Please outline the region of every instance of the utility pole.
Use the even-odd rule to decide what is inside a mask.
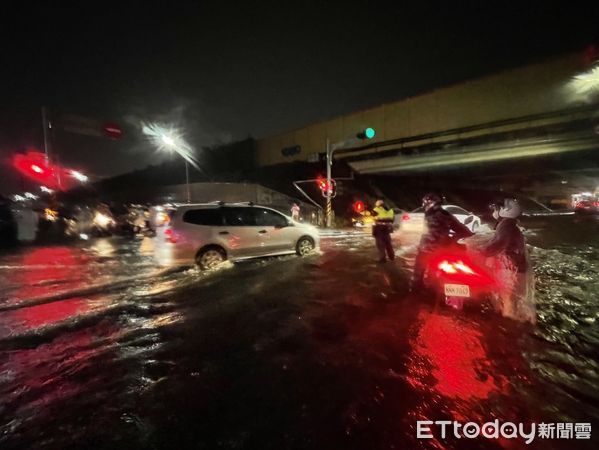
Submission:
[[[191,203],[190,183],[189,182],[189,173],[188,162],[185,158],[186,181],[186,192],[187,202],[188,204]]]
[[[48,135],[49,123],[47,116],[45,105],[41,107],[42,121],[43,131],[44,147],[46,162],[48,164],[50,160],[49,157],[49,139]]]
[[[325,217],[326,219],[326,227],[329,228],[332,226],[332,189],[331,168],[333,160],[333,153],[338,149],[347,150],[349,146],[354,145],[363,140],[369,140],[374,138],[376,134],[375,128],[368,127],[358,133],[353,137],[331,144],[329,138],[326,139],[326,160],[327,184]]]
[[[48,119],[46,107],[42,105],[41,109],[43,130],[44,146],[46,165],[49,166],[51,161],[50,158],[50,149],[51,145],[49,133],[49,129],[51,129],[51,123]],[[60,170],[57,170],[55,175],[57,184],[59,190],[62,190],[62,182],[60,174]],[[55,155],[56,164],[59,165],[58,159],[58,155]]]
[[[330,141],[328,137],[326,140],[326,170],[327,184],[325,216],[325,224],[328,229],[332,226],[332,208],[331,189],[332,183],[331,178],[331,174],[332,158],[334,150],[331,149]]]

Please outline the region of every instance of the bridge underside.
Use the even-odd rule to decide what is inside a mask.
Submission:
[[[596,129],[596,115],[597,105],[577,110],[557,113],[550,117],[531,117],[515,119],[509,123],[489,124],[471,129],[451,130],[431,135],[414,137],[393,142],[384,142],[364,147],[342,150],[336,155],[336,159],[344,159],[355,172],[362,174],[408,174],[412,172],[424,172],[463,169],[473,166],[494,166],[501,162],[517,167],[527,160],[536,159],[540,162],[548,158],[567,156],[576,159],[579,154],[594,150],[599,151],[599,135]],[[544,170],[543,163],[532,166],[538,171]]]

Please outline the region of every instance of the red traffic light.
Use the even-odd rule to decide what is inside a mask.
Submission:
[[[123,131],[121,127],[117,124],[113,123],[108,123],[103,126],[103,131],[106,136],[111,139],[119,139],[123,136]]]
[[[318,186],[322,191],[326,192],[330,190],[329,184],[327,180],[325,179],[319,178],[317,181]]]
[[[17,153],[13,157],[13,167],[22,175],[48,189],[55,190],[70,189],[73,185],[73,180],[83,181],[88,178],[79,172],[54,164],[49,161],[43,152],[29,151],[24,154]]]
[[[354,203],[353,208],[356,213],[361,213],[365,210],[365,206],[363,202],[359,200]]]
[[[24,154],[15,154],[13,158],[13,167],[18,170],[21,174],[34,181],[53,189],[57,188],[56,181],[58,168],[48,162],[44,153],[31,151]]]
[[[326,179],[322,178],[319,177],[316,181],[318,186],[321,190],[321,194],[325,197],[335,197],[336,193],[336,183],[334,179],[331,179],[330,182]]]
[[[31,164],[30,167],[31,171],[32,171],[39,174],[42,174],[46,171],[38,165],[36,164]]]

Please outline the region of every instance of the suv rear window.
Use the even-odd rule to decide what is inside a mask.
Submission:
[[[186,211],[183,215],[183,222],[197,225],[218,226],[223,225],[221,210],[216,208],[208,208],[206,209],[200,209],[190,210]]]

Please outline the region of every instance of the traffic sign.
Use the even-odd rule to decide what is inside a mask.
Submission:
[[[108,123],[103,126],[103,131],[104,133],[108,138],[116,140],[122,138],[123,134],[123,130],[122,129],[118,124],[114,123]]]

